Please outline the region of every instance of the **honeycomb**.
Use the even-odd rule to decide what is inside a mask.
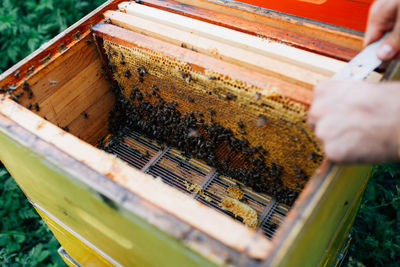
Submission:
[[[128,128],[132,128],[151,138],[178,148],[186,153],[215,167],[224,174],[237,179],[258,192],[268,193],[284,203],[291,204],[322,160],[321,148],[313,134],[306,126],[306,107],[289,99],[277,94],[275,88],[261,88],[216,72],[211,69],[200,70],[186,62],[167,57],[156,51],[138,47],[130,48],[114,43],[104,39],[104,50],[108,60],[108,67],[111,71],[115,80],[114,91],[117,95],[116,105],[110,114],[110,131],[115,134]]]

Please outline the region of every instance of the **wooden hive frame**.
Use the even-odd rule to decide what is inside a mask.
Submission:
[[[266,43],[250,35],[207,24],[188,18],[132,3],[120,3],[119,9],[128,13],[109,11],[105,13],[105,19],[124,28],[104,24],[93,27],[95,33],[107,42],[107,56],[118,71],[114,75],[127,99],[131,93],[131,83],[140,88],[143,95],[155,85],[163,92],[169,92],[162,96],[177,103],[182,114],[196,111],[206,113],[208,105],[221,108],[219,112],[227,114],[212,118],[225,127],[231,129],[237,134],[235,121],[245,121],[248,135],[239,135],[247,139],[253,146],[260,145],[271,152],[270,162],[282,163],[286,158],[283,177],[284,186],[294,189],[296,185],[302,185],[305,181],[295,178],[294,169],[308,165],[304,171],[308,176],[314,172],[314,164],[320,163],[306,161],[311,153],[319,154],[317,143],[308,141],[313,138],[305,124],[305,110],[311,100],[311,91],[298,85],[314,75],[319,75],[320,79],[327,79],[326,73],[333,73],[345,65],[342,62],[276,43]],[[291,127],[291,133],[280,132],[275,134],[272,129],[277,126],[272,122],[265,127],[253,127],[252,122],[256,113],[265,115],[271,121],[276,115],[280,121],[287,120],[287,124],[278,127]],[[151,77],[156,77],[157,81],[152,80],[140,83],[133,77],[124,78],[123,68],[138,69],[141,64],[145,66]],[[226,90],[238,97],[237,104],[228,103],[236,101],[214,101],[202,88],[217,88],[220,94],[225,95]],[[233,89],[219,82],[207,80],[207,76],[220,77],[233,82],[240,81]],[[305,105],[297,107],[292,101],[281,103],[277,106],[273,99],[275,94],[292,99]],[[270,74],[272,69],[277,70],[282,66],[280,79],[263,74]],[[180,82],[183,71],[192,78],[192,82]],[[186,103],[185,94],[192,94],[191,100],[199,104]],[[253,97],[256,93],[262,105],[256,105]],[[282,58],[272,63],[262,64],[272,58]],[[225,112],[225,107],[239,105],[242,109],[232,108]],[[379,79],[380,75],[374,72],[369,79]],[[124,65],[119,65],[120,55],[124,57]],[[134,60],[126,58],[134,50]],[[294,143],[289,143],[293,136],[299,137]],[[305,147],[308,142],[316,148]],[[250,52],[242,47],[253,47]],[[263,103],[272,109],[262,108]],[[164,71],[157,70],[158,63]],[[235,39],[241,39],[240,43],[235,43]],[[178,62],[189,62],[188,66]],[[207,98],[206,102],[201,102],[201,98]],[[303,145],[296,150],[296,144]],[[291,58],[294,65],[288,64]],[[134,62],[135,66],[131,66],[129,61]],[[212,119],[205,115],[204,120]],[[295,162],[288,162],[295,157]],[[164,57],[169,58],[166,64]],[[302,129],[299,133],[295,134],[298,129]],[[308,84],[316,84],[315,80]],[[254,114],[246,117],[246,113]],[[148,59],[143,59],[144,53]],[[264,52],[252,53],[260,50]],[[219,59],[214,60],[208,56]],[[310,152],[313,148],[317,151]],[[176,25],[170,27],[164,25]],[[201,79],[207,81],[202,83]],[[268,144],[263,143],[268,140]],[[195,90],[190,89],[194,86]]]
[[[104,104],[99,99],[113,99],[107,92],[99,95],[89,91],[86,96],[93,105],[82,109],[93,107],[93,113],[89,113],[90,123],[96,122],[91,134],[85,135],[83,130],[80,135],[87,143],[74,136],[88,123],[81,114],[81,110],[74,110],[74,106],[56,111],[47,121],[41,117],[51,113],[52,103],[40,93],[55,95],[54,101],[64,98],[69,79],[74,77],[76,72],[64,73],[62,68],[56,68],[64,63],[74,64],[74,59],[81,58],[80,49],[84,49],[93,54],[95,47],[90,45],[90,26],[100,21],[104,11],[116,8],[119,1],[108,1],[34,53],[0,76],[0,87],[16,83],[18,89],[26,78],[31,85],[36,100],[41,107],[37,115],[7,98],[4,94],[0,95],[0,144],[2,148],[0,158],[42,215],[64,221],[66,228],[81,233],[82,239],[104,251],[106,261],[123,264],[144,263],[150,258],[159,263],[172,263],[177,259],[182,259],[181,263],[210,263],[205,257],[217,263],[233,262],[247,264],[260,263],[266,265],[289,265],[297,260],[312,264],[319,262],[322,254],[325,262],[332,262],[332,255],[323,251],[338,251],[345,229],[334,237],[330,235],[338,225],[350,225],[362,191],[354,195],[355,188],[363,188],[366,183],[365,176],[369,170],[368,166],[341,167],[324,162],[309,182],[274,239],[270,241],[260,234],[250,230],[222,215],[197,203],[191,199],[131,168],[125,163],[93,147],[97,138],[95,132],[99,132],[106,119],[103,112],[95,106]],[[350,41],[342,44],[352,48],[343,49],[350,55],[356,50],[360,40],[333,30],[326,32],[321,28],[304,25],[312,29],[296,41],[314,38],[322,44],[332,44],[335,35]],[[135,240],[133,232],[122,225],[134,221],[151,225],[144,230],[148,238],[135,236],[139,243],[152,240],[158,249],[167,251],[158,256],[144,250],[137,254],[131,246],[130,239]],[[178,12],[204,17],[209,20],[214,11],[204,13],[204,9],[184,6],[172,1],[142,1],[147,5],[159,5],[166,9],[173,9]],[[221,14],[221,20],[230,21],[238,28],[245,22],[246,12],[235,10],[235,17]],[[309,242],[310,233],[322,222],[325,226],[325,233],[321,232],[318,242]],[[90,65],[77,65],[77,71],[83,71],[82,75],[76,77],[76,83],[84,80],[85,72],[100,63],[95,61]],[[96,230],[89,235],[86,231],[81,218],[92,219],[96,223],[90,227]],[[118,251],[106,247],[116,236],[122,237]],[[297,32],[302,26],[289,21],[282,21],[273,25],[283,24]],[[53,124],[62,126],[73,122],[77,124],[69,130],[75,135],[67,133]],[[248,24],[254,34],[258,34],[254,29],[264,29],[268,27],[253,22]],[[262,18],[263,23],[280,20],[275,17],[256,15]],[[57,77],[58,95],[48,80],[53,77]],[[101,221],[93,215],[93,207],[104,216]],[[337,50],[321,46],[320,50],[328,54]],[[47,193],[44,199],[42,190],[30,181],[38,182]],[[110,229],[113,221],[121,222],[120,228]],[[104,81],[99,78],[92,81],[102,88]],[[202,7],[213,5],[205,1],[198,1]],[[70,103],[79,103],[79,97],[69,99]],[[26,166],[19,165],[19,160],[26,161]],[[134,261],[129,257],[130,253],[138,258]],[[60,185],[57,180],[65,187],[55,187],[53,183]],[[172,247],[180,248],[181,252],[174,251]],[[70,111],[72,117],[64,121]],[[56,231],[58,226],[53,226],[51,230]],[[311,256],[305,251],[314,251]],[[63,241],[62,235],[57,235]]]

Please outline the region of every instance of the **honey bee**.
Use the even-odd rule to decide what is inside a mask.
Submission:
[[[147,69],[143,66],[139,67],[138,66],[137,70],[140,76],[142,76],[147,73]]]
[[[25,80],[22,84],[22,89],[25,91],[29,91],[30,90],[30,86],[29,85]]]
[[[159,88],[155,85],[153,83],[152,88],[154,91],[159,91]]]
[[[259,115],[256,119],[256,126],[258,127],[260,127],[264,126],[267,122],[267,118],[263,115]]]
[[[61,127],[64,131],[69,132],[69,127],[67,126],[63,126],[65,127]]]
[[[232,93],[228,92],[225,96],[225,99],[229,101],[230,100],[234,100],[238,97]]]
[[[12,100],[17,103],[19,103],[18,97],[15,95],[11,95]]]
[[[15,78],[19,76],[21,72],[20,70],[16,70],[13,75]]]
[[[63,43],[59,45],[58,44],[57,48],[60,53],[65,50],[66,50],[67,47],[66,47],[64,43]]]
[[[26,76],[28,76],[34,72],[34,66],[30,66],[27,71],[25,75]]]
[[[129,69],[126,69],[124,73],[124,77],[125,77],[129,79],[131,75],[131,73]]]
[[[208,109],[210,116],[215,116],[216,115],[216,111],[213,109],[210,108]]]

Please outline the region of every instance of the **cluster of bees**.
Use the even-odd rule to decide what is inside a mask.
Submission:
[[[279,202],[291,205],[297,197],[299,192],[283,185],[281,177],[284,170],[280,164],[273,162],[267,165],[265,158],[267,151],[260,146],[251,146],[245,138],[236,138],[232,130],[223,127],[212,119],[216,114],[215,110],[209,109],[210,120],[206,122],[203,114],[199,112],[181,113],[178,109],[178,104],[173,101],[167,102],[158,94],[159,90],[154,84],[150,93],[139,90],[138,85],[132,85],[129,96],[122,95],[124,90],[116,81],[113,85],[113,91],[116,95],[116,102],[109,114],[109,122],[108,129],[114,136],[111,142],[116,142],[131,130],[135,131],[166,145],[174,147],[180,150],[186,155],[205,161],[208,165],[215,167],[222,174],[236,179],[257,192],[266,193],[276,198]],[[231,164],[238,154],[243,162],[242,166],[235,166]],[[304,179],[309,179],[300,169],[297,174]],[[137,68],[142,78],[146,72],[143,68]],[[239,127],[244,124],[238,122]],[[101,148],[102,139],[99,143]],[[221,153],[222,149],[227,152]]]
[[[28,99],[32,99],[33,97],[33,93],[29,85],[26,81],[24,81],[21,86],[23,90],[17,92],[17,85],[9,85],[4,88],[0,88],[0,93],[5,93],[10,96],[13,101],[17,103],[19,103],[20,98],[26,94],[26,95]],[[30,103],[25,107],[31,110],[33,109],[38,112],[40,108],[38,103],[31,104],[33,103]]]
[[[266,157],[269,153],[261,146],[252,146],[245,137],[246,133],[246,128],[244,123],[240,121],[236,123],[242,138],[236,138],[232,130],[214,121],[217,115],[215,109],[209,108],[206,114],[196,111],[181,114],[177,102],[171,101],[167,102],[160,95],[160,90],[156,85],[152,85],[150,90],[142,88],[144,80],[149,73],[147,69],[143,66],[133,68],[128,65],[123,54],[112,49],[107,43],[104,50],[108,60],[108,64],[101,66],[106,74],[106,65],[113,76],[129,80],[134,75],[138,76],[137,82],[130,85],[130,88],[124,88],[117,82],[117,78],[113,80],[112,89],[116,96],[116,102],[109,114],[109,132],[115,136],[111,142],[118,142],[118,139],[131,130],[135,131],[166,145],[174,147],[182,151],[184,155],[196,158],[204,161],[209,165],[216,168],[220,174],[236,179],[245,185],[251,187],[254,191],[268,194],[276,198],[280,202],[291,206],[303,187],[303,183],[297,183],[296,188],[290,188],[283,184],[282,175],[285,171],[283,166],[276,162],[267,163]],[[305,181],[309,178],[305,171],[301,169],[293,169],[296,178]],[[264,115],[259,115],[256,119],[256,125],[260,127],[264,126],[268,120]],[[189,74],[180,72],[181,78],[189,84],[193,78]],[[224,97],[228,101],[235,101],[237,96],[228,92]],[[188,103],[196,102],[191,96],[187,96]],[[103,139],[98,143],[101,148]],[[212,76],[208,79],[217,79]]]

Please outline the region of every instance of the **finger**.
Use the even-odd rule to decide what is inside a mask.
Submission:
[[[324,143],[323,150],[325,155],[327,159],[333,162],[338,163],[345,163],[349,161],[348,154],[347,156],[346,149],[340,141],[333,141],[325,144]]]
[[[307,119],[306,123],[308,128],[312,131],[314,132],[316,123],[318,121],[318,117],[313,114],[315,113],[312,113],[308,112],[307,115]]]
[[[326,114],[328,115],[321,117],[317,122],[316,120],[315,130],[315,134],[318,139],[322,141],[323,144],[328,143],[332,141],[335,137],[335,132],[336,132],[334,120],[335,122],[335,120],[332,115],[333,114]]]
[[[322,117],[328,112],[327,106],[325,103],[325,101],[315,100],[309,110],[307,116],[307,125],[308,125],[310,129],[314,130],[315,126],[321,118]]]
[[[331,92],[337,88],[337,84],[338,82],[337,80],[327,79],[316,84],[313,89],[313,100],[317,100],[323,97]]]
[[[315,120],[316,119],[312,118],[307,117],[307,126],[313,133],[315,130]]]
[[[333,139],[328,142],[325,142],[323,149],[325,154],[328,159],[334,162],[339,163],[355,163],[360,161],[365,161],[365,157],[369,153],[361,153],[357,146],[359,138],[360,138],[358,133],[354,131],[349,131],[344,134],[342,134]]]
[[[325,80],[319,84],[314,87],[314,93],[313,100],[307,115],[307,124],[310,129],[314,130],[316,122],[323,116],[331,110],[335,105],[336,100],[340,94],[341,95],[338,88],[341,88],[341,81]]]
[[[382,60],[389,60],[395,57],[395,56],[400,50],[400,19],[398,19],[393,29],[393,30],[380,46],[378,49],[377,54],[378,58]]]
[[[383,0],[379,1],[376,1],[371,7],[369,11],[367,26],[365,34],[364,42],[364,46],[365,46],[373,42],[378,40],[382,37],[384,33],[393,28],[396,18],[398,1]]]

